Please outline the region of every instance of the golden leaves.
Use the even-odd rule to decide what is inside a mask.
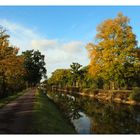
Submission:
[[[89,43],[86,47],[88,51],[90,60],[90,64],[89,71],[92,75],[98,75],[102,73],[104,73],[104,75],[107,75],[107,73],[110,73],[110,75],[113,75],[115,71],[120,71],[115,69],[118,64],[118,68],[122,69],[123,65],[125,62],[129,62],[134,63],[136,54],[134,50],[137,48],[135,48],[137,44],[137,43],[135,34],[132,32],[132,28],[133,27],[129,26],[129,18],[125,16],[124,17],[122,13],[118,13],[118,16],[115,18],[106,20],[100,24],[97,28],[97,32],[96,39],[98,43],[96,44]]]
[[[16,47],[10,46],[9,43],[8,38],[9,36],[2,32],[0,32],[0,45],[1,43],[0,50],[0,76],[9,77],[9,78],[12,77],[22,75],[24,71],[22,66],[24,61],[23,57],[21,56],[16,55],[18,54],[18,50],[20,50]]]

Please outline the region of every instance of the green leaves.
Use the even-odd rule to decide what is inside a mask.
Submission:
[[[40,82],[41,79],[46,76],[46,71],[44,59],[46,57],[40,53],[42,52],[32,50],[28,50],[22,53],[22,54],[24,58],[24,66],[26,73],[24,77],[25,81],[27,81],[30,86],[33,85],[35,85]]]

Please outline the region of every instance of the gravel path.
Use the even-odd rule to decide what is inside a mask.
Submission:
[[[28,130],[31,124],[31,117],[33,109],[34,102],[35,98],[35,90],[30,90],[26,92],[26,93],[15,100],[11,102],[1,109],[0,110],[0,134],[27,134],[29,133]]]

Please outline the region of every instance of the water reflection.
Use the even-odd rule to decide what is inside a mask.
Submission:
[[[77,119],[79,119],[81,116],[82,115],[78,112],[80,112],[80,108],[79,103],[78,103],[76,98],[74,96],[70,96],[66,94],[60,93],[56,94],[58,93],[49,93],[48,96],[53,99],[56,103],[60,107],[63,112],[64,110],[65,115],[72,120]]]
[[[139,106],[131,106],[119,104],[115,104],[110,102],[103,103],[103,102],[97,100],[89,99],[89,97],[86,97],[78,95],[68,95],[64,93],[49,93],[48,95],[54,100],[65,113],[67,117],[69,117],[74,125],[78,133],[85,134],[85,133],[102,134],[140,134],[140,110]]]
[[[81,116],[81,117],[77,119],[73,119],[72,122],[74,124],[75,128],[76,129],[78,133],[83,134],[89,134],[90,132],[91,127],[90,129],[90,127],[91,121],[89,117],[85,114],[83,112],[79,112],[79,113]]]

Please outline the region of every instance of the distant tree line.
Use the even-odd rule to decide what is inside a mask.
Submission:
[[[90,75],[88,71],[89,71],[89,66],[85,66],[83,67],[78,63],[73,63],[71,64],[69,69],[58,69],[53,72],[51,77],[46,81],[49,86],[54,85],[62,87],[71,87],[88,88],[95,88],[93,89],[101,88],[99,89],[103,88],[103,83],[102,79],[98,77],[94,78]]]
[[[9,41],[9,37],[10,37],[7,33],[7,31],[2,27],[0,27],[0,98],[3,97],[13,94],[24,89],[28,87],[34,86],[39,83],[43,76],[45,77],[46,76],[46,72],[44,59],[44,55],[42,55],[39,51],[29,50],[26,51],[19,55],[18,53],[19,49],[19,48],[16,47],[11,45]]]

